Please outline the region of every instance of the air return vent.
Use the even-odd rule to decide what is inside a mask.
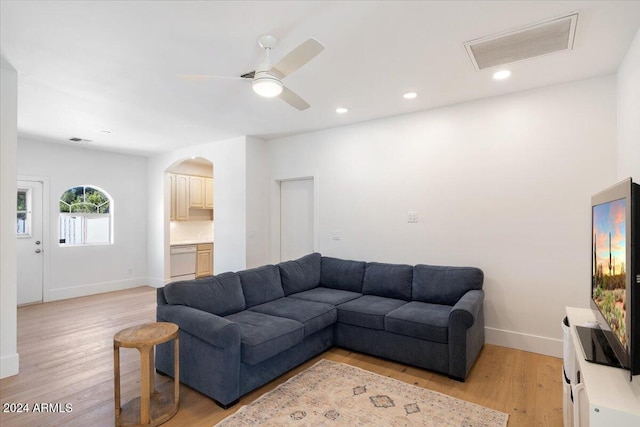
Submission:
[[[91,142],[91,140],[76,137],[72,137],[68,139],[70,141],[81,144],[85,144]]]
[[[519,61],[560,51],[572,49],[577,21],[578,13],[565,16],[545,21],[515,30],[470,41],[464,44],[476,70],[480,70]]]

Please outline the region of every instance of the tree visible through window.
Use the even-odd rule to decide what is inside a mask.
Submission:
[[[59,201],[60,216],[59,227],[59,245],[75,245],[112,243],[112,199],[103,190],[90,186],[77,186],[64,192]]]
[[[30,202],[29,197],[29,190],[18,189],[17,194],[17,236],[29,236],[30,232],[30,215],[29,206]]]

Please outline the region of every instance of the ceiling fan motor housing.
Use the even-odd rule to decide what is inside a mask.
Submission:
[[[275,97],[281,94],[284,89],[283,85],[279,78],[270,73],[269,72],[272,67],[270,55],[270,51],[276,44],[278,40],[274,37],[269,35],[265,35],[258,38],[258,43],[265,51],[265,56],[264,60],[256,69],[253,80],[252,85],[253,90],[259,95],[265,97]]]

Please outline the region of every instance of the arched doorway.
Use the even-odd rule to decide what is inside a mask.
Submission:
[[[199,277],[204,277],[213,274],[214,201],[213,165],[209,160],[199,157],[195,157],[176,162],[165,171],[169,188],[166,203],[169,203],[169,215],[166,219],[169,223],[170,261],[170,280],[187,280]]]

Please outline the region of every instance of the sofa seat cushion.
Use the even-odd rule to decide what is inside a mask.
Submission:
[[[294,298],[285,297],[280,299],[256,306],[248,310],[294,320],[304,325],[304,336],[308,336],[322,329],[335,323],[337,319],[337,315],[336,308],[331,305],[318,302],[310,301]]]
[[[241,362],[253,365],[257,364],[301,342],[304,337],[304,326],[299,322],[290,319],[268,315],[261,313],[246,310],[224,317],[239,325],[241,340]]]
[[[391,332],[412,337],[445,344],[448,343],[448,335],[449,315],[452,309],[451,306],[412,301],[388,313],[385,319],[385,330]]]
[[[385,330],[385,315],[390,312],[406,304],[407,301],[390,298],[369,295],[365,295],[357,299],[346,302],[337,306],[338,312],[338,322],[372,329]]]
[[[307,291],[290,295],[291,298],[296,298],[311,301],[334,305],[335,306],[357,298],[362,297],[361,293],[322,287],[318,287]]]

